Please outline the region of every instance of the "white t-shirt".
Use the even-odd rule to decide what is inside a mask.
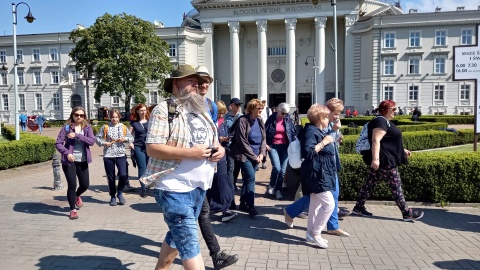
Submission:
[[[181,161],[177,169],[161,178],[155,182],[155,188],[167,191],[176,192],[188,192],[198,188],[205,190],[209,189],[212,183],[216,162],[211,162],[207,159],[192,159],[186,158]],[[214,139],[214,133],[207,121],[211,121],[210,119],[206,120],[202,115],[184,112],[185,118],[188,119],[188,123],[190,146],[191,147],[198,144],[213,145]]]
[[[261,118],[262,118],[264,124],[265,124],[268,118],[271,114],[271,109],[267,106],[265,106],[261,114]]]

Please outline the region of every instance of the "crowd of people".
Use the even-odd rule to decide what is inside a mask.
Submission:
[[[55,146],[62,155],[62,166],[68,185],[67,196],[70,207],[69,219],[78,219],[77,209],[83,206],[81,196],[89,187],[88,164],[92,162],[90,149],[95,143],[103,148],[103,160],[109,191],[111,206],[127,204],[123,192],[128,179],[126,145],[130,146],[132,159],[138,168],[141,197],[147,197],[147,189],[153,186],[155,199],[161,210],[169,230],[161,247],[156,269],[168,269],[179,254],[185,269],[204,269],[204,264],[200,251],[197,223],[210,253],[215,269],[221,269],[233,264],[238,260],[238,256],[222,250],[212,228],[210,214],[220,213],[222,222],[229,222],[238,217],[236,210],[242,211],[253,217],[261,214],[255,204],[256,171],[260,167],[266,167],[266,156],[270,158],[271,170],[267,194],[278,200],[283,200],[282,190],[288,164],[288,145],[299,139],[302,162],[298,174],[300,183],[295,201],[283,209],[285,224],[292,229],[295,217],[307,218],[306,241],[322,248],[328,248],[328,241],[321,236],[325,227],[328,234],[348,238],[349,233],[341,229],[339,220],[351,213],[364,216],[373,215],[365,208],[365,203],[372,189],[382,178],[386,179],[405,222],[421,218],[424,212],[411,209],[406,205],[397,166],[407,163],[411,152],[403,148],[401,131],[391,122],[397,110],[395,102],[388,100],[381,103],[377,110],[378,116],[368,124],[368,136],[371,149],[362,154],[364,162],[369,166],[368,177],[359,191],[357,202],[352,212],[339,209],[338,205],[341,183],[339,175],[342,166],[338,149],[342,140],[340,115],[344,110],[343,101],[337,98],[330,99],[325,105],[313,104],[307,111],[308,124],[301,128],[298,109],[290,117],[291,107],[285,103],[280,103],[274,109],[267,108],[265,98],[249,100],[242,114],[243,101],[236,97],[232,98],[228,105],[221,101],[214,102],[205,96],[213,79],[206,67],[194,68],[188,65],[179,65],[164,82],[163,89],[172,95],[152,109],[141,103],[132,109],[130,128],[120,122],[120,112],[114,109],[109,112],[109,123],[102,126],[95,136],[82,107],[74,107],[67,122],[58,135]],[[242,177],[239,206],[234,202],[238,176],[241,171]]]

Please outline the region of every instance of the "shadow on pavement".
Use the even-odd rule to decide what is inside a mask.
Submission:
[[[131,204],[130,207],[134,210],[141,212],[150,213],[161,213],[160,206],[159,206],[154,202],[150,203],[139,203]]]
[[[13,208],[14,212],[18,212],[30,214],[45,214],[65,217],[69,209],[69,207],[62,207],[55,205],[51,205],[43,203],[33,202],[19,202],[21,203],[16,203]]]
[[[54,255],[41,258],[35,266],[39,267],[40,270],[61,269],[87,269],[85,270],[94,269],[112,269],[125,270],[130,269],[126,267],[136,264],[134,263],[128,263],[122,266],[122,262],[118,259],[113,257],[99,256],[68,256],[60,255],[52,256]]]
[[[78,239],[78,241],[92,244],[100,246],[122,250],[141,255],[154,257],[158,257],[161,244],[160,242],[157,242],[147,238],[127,233],[122,231],[112,230],[94,230],[92,231],[79,231],[74,233],[74,237]],[[150,246],[153,248],[158,249],[158,251],[152,251],[144,246]]]
[[[104,201],[96,199],[91,196],[85,196],[81,195],[81,198],[84,203],[90,203],[103,204],[107,204],[110,202],[106,200]],[[66,195],[64,196],[53,196],[53,199],[57,201],[63,201],[68,205],[67,197]]]
[[[434,262],[433,265],[441,269],[448,269],[446,270],[455,269],[470,269],[474,270],[475,269],[480,269],[480,261],[476,261],[468,259],[459,259],[461,260],[448,261],[444,261]]]
[[[436,227],[454,230],[463,231],[467,231],[476,233],[480,233],[480,216],[463,213],[451,212],[447,209],[422,209],[426,215],[420,220],[417,222],[422,222],[428,225]]]

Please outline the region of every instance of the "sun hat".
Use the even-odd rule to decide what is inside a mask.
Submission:
[[[197,73],[194,67],[190,65],[184,65],[179,65],[176,69],[172,71],[169,78],[166,78],[163,87],[164,90],[169,93],[172,93],[173,89],[173,80],[176,79],[181,79],[192,75],[196,76],[198,80],[198,84],[202,84],[208,82],[208,80],[197,74]]]

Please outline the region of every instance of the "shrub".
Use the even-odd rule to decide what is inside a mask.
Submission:
[[[400,166],[399,169],[403,185],[402,186],[406,200],[428,202],[442,203],[449,202],[480,202],[480,168],[478,165],[480,162],[480,154],[475,152],[469,153],[443,153],[425,152],[423,153],[415,153],[409,160],[409,164],[404,166]],[[356,200],[357,192],[366,180],[368,168],[363,162],[360,155],[341,155],[341,160],[343,168],[339,175],[341,183],[340,196],[341,200]],[[369,199],[386,200],[391,200],[391,192],[386,181],[380,181],[377,186],[372,192]]]
[[[55,151],[55,141],[54,139],[42,136],[34,135],[22,132],[21,135],[21,140],[17,141],[15,139],[15,131],[10,127],[2,127],[2,134],[11,141],[0,143],[0,166],[0,170],[23,165],[42,162],[46,161],[51,159]]]

